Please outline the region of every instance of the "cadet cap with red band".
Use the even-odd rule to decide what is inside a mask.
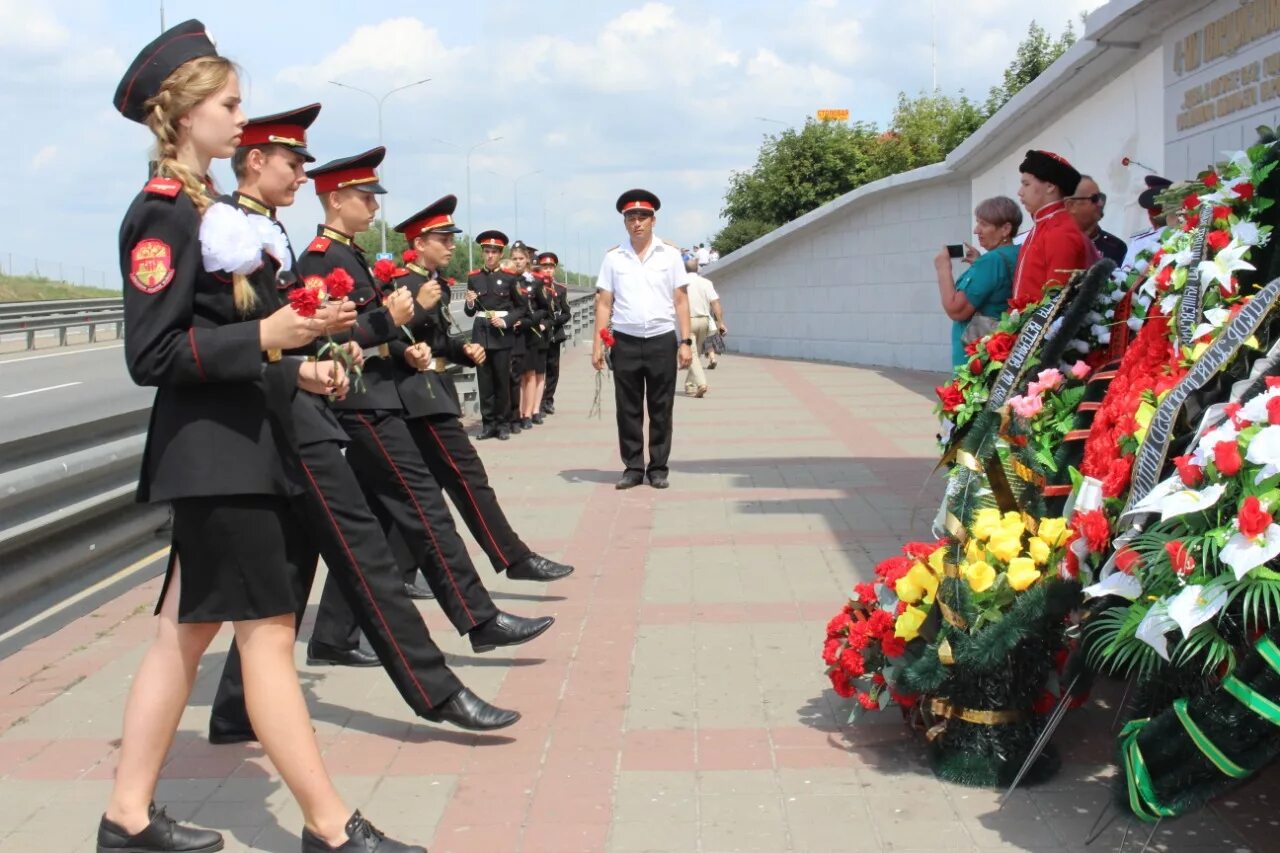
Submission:
[[[321,195],[350,187],[369,193],[381,194],[387,191],[379,184],[376,168],[383,160],[386,152],[385,147],[380,146],[363,153],[345,158],[334,160],[305,172],[314,183],[317,194]]]
[[[506,234],[500,231],[491,229],[481,232],[476,238],[476,244],[483,246],[492,246],[501,249],[508,245],[509,239]]]
[[[661,203],[656,195],[644,189],[633,189],[625,192],[617,199],[616,208],[619,213],[625,214],[633,210],[642,210],[653,213],[660,209]]]
[[[141,50],[125,72],[113,97],[113,105],[126,118],[139,123],[145,123],[147,113],[146,102],[158,94],[165,80],[182,65],[191,60],[208,56],[218,56],[217,50],[203,23],[192,18],[167,30]]]
[[[403,234],[410,243],[419,236],[428,233],[460,233],[462,229],[456,226],[452,216],[456,209],[458,201],[457,196],[450,194],[438,200],[394,227],[394,230]]]
[[[321,105],[317,103],[297,109],[257,118],[250,119],[243,129],[239,148],[251,148],[274,144],[283,146],[301,155],[306,162],[315,162],[315,157],[307,150],[306,131],[315,120],[321,109]]]
[[[558,256],[553,252],[541,252],[537,257],[536,264],[539,266],[549,265],[550,266],[559,266],[559,261]]]

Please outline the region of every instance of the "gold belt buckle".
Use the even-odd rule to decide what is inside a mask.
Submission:
[[[447,360],[443,357],[437,357],[433,359],[433,370],[438,373],[443,373],[447,371]]]
[[[378,346],[378,352],[379,356],[385,358],[389,358],[390,354],[389,345],[385,343]]]
[[[272,349],[266,350],[266,358],[269,363],[275,363],[282,360],[282,349]]]

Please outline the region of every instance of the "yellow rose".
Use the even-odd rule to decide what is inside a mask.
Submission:
[[[1035,537],[1030,540],[1028,548],[1031,558],[1037,566],[1042,566],[1046,564],[1050,558],[1051,550],[1050,546],[1041,538]]]
[[[926,611],[909,605],[902,615],[898,616],[895,622],[895,636],[908,642],[915,639],[918,635],[919,630],[926,618]]]
[[[963,569],[963,575],[972,590],[979,593],[984,592],[990,588],[994,582],[996,575],[994,568],[984,561],[977,561],[965,565]]]
[[[1038,536],[1046,542],[1050,547],[1057,547],[1064,544],[1069,533],[1065,519],[1059,518],[1042,518],[1039,523],[1038,530]]]
[[[926,604],[932,603],[939,584],[938,578],[922,563],[916,562],[905,575],[895,583],[895,591],[901,601],[913,604],[923,599]]]
[[[966,559],[970,562],[976,562],[985,559],[985,548],[982,543],[975,539],[971,538],[966,545],[965,552]]]
[[[934,550],[928,557],[928,564],[935,574],[941,576],[944,572],[944,559],[949,549],[946,545]]]
[[[1010,586],[1017,591],[1024,591],[1041,578],[1041,574],[1031,558],[1023,557],[1018,557],[1009,561],[1009,565],[1006,574]]]
[[[1000,513],[998,509],[992,508],[979,509],[973,520],[971,531],[975,538],[982,541],[989,539],[999,528],[1000,522]]]
[[[1005,513],[1002,518],[1000,524],[1001,531],[1012,536],[1021,536],[1025,531],[1024,521],[1018,512],[1011,511]]]
[[[988,544],[988,549],[992,556],[1001,561],[1008,562],[1021,554],[1023,550],[1021,539],[1018,535],[1007,535],[1003,533],[992,538]]]

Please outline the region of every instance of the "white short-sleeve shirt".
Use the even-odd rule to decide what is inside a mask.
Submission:
[[[711,302],[720,299],[711,280],[704,277],[697,273],[686,273],[686,281],[688,286],[690,318],[697,318],[703,317],[708,318],[712,317]]]
[[[655,236],[642,257],[636,255],[628,242],[605,253],[596,288],[613,294],[612,326],[614,331],[633,336],[647,338],[669,333],[676,329],[674,298],[676,289],[686,286],[684,263],[679,249],[659,239]]]

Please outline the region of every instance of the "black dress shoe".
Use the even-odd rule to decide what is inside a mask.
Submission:
[[[521,419],[521,428],[524,430],[531,430],[534,425],[533,419],[529,417]]]
[[[217,832],[184,826],[167,816],[163,808],[156,808],[153,803],[150,808],[150,823],[143,831],[131,836],[124,829],[103,816],[101,820],[97,836],[97,853],[213,853],[224,849],[223,836]]]
[[[555,408],[554,403],[550,402],[544,402],[542,409],[543,414],[548,415],[555,415]]]
[[[255,732],[250,728],[245,728],[238,724],[216,717],[210,717],[208,741],[212,745],[227,745],[239,743],[253,742],[257,740]]]
[[[488,731],[504,728],[513,724],[521,718],[517,711],[499,708],[483,700],[464,686],[446,702],[424,715],[426,719],[436,722],[447,722],[464,729],[474,731]]]
[[[509,423],[508,427],[512,435],[518,435],[522,430],[522,420],[514,420]]]
[[[302,853],[428,853],[427,848],[417,845],[410,845],[388,838],[365,819],[357,809],[344,827],[348,838],[347,842],[335,848],[304,827],[302,835]]]
[[[643,476],[636,472],[626,472],[616,484],[615,488],[621,490],[633,488],[640,485],[643,481]]]
[[[522,617],[500,611],[498,615],[469,631],[469,638],[474,652],[485,652],[500,647],[519,645],[530,641],[542,634],[555,622],[554,617]]]
[[[358,646],[351,649],[341,649],[313,640],[307,646],[307,665],[324,665],[361,667],[371,667],[380,665],[377,655]]]
[[[558,563],[536,554],[532,554],[510,565],[506,570],[509,579],[547,582],[566,577],[574,571],[574,567]]]
[[[544,423],[544,419],[542,413],[538,412],[533,414],[531,418],[532,423],[536,425],[540,425]]]
[[[505,441],[510,438],[510,432],[509,428],[504,426],[499,428],[497,434],[497,439]]]
[[[492,426],[484,426],[478,434],[477,436],[477,440],[485,440],[494,438],[498,436],[498,431],[496,427]]]
[[[669,487],[668,477],[664,475],[651,475],[649,478],[649,482],[652,487],[656,489],[665,489]]]
[[[405,582],[404,587],[406,595],[411,599],[416,600],[434,600],[435,596],[431,589],[416,582],[417,581]]]

